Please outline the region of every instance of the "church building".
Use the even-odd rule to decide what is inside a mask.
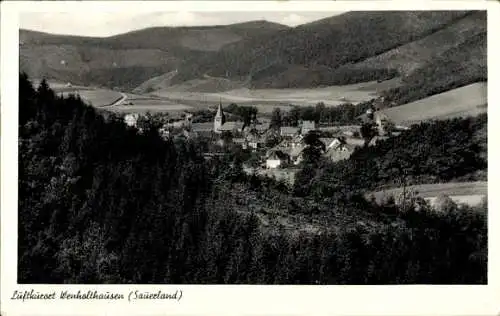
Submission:
[[[220,101],[216,115],[214,119],[214,132],[217,133],[222,133],[221,128],[224,124],[226,120],[225,115],[222,108],[222,104]]]

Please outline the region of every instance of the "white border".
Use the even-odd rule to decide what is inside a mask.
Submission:
[[[497,228],[499,222],[498,201],[494,194],[490,194],[489,206],[489,286],[215,286],[199,286],[189,285],[175,286],[115,285],[77,286],[17,285],[17,155],[18,113],[16,104],[18,99],[18,13],[24,11],[40,12],[69,11],[90,14],[95,10],[113,11],[122,10],[132,10],[137,12],[166,11],[333,11],[360,10],[417,10],[488,9],[488,60],[489,82],[488,97],[490,106],[488,134],[490,139],[489,154],[489,191],[494,193],[500,174],[495,162],[499,160],[499,154],[494,141],[498,132],[499,104],[498,86],[500,70],[498,61],[499,51],[495,37],[500,19],[499,3],[494,1],[421,1],[414,3],[407,1],[279,1],[275,2],[243,1],[198,1],[161,2],[155,1],[93,1],[73,2],[53,1],[13,2],[1,3],[1,153],[1,315],[65,315],[126,314],[211,314],[215,315],[250,314],[284,314],[301,315],[308,314],[377,315],[420,315],[424,314],[441,315],[498,315],[500,311],[499,260],[500,256],[498,244],[500,238]],[[165,291],[182,289],[184,298],[180,301],[114,302],[53,301],[49,302],[31,301],[23,302],[9,300],[14,290],[29,290],[33,288],[38,291],[97,289],[101,292],[120,292],[126,295],[130,290],[141,289],[151,291],[159,289]]]

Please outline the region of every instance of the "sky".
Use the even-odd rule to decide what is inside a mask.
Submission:
[[[164,26],[189,26],[212,25],[222,25],[257,20],[265,20],[291,26],[295,26],[342,13],[338,11],[320,12],[259,12],[251,11],[241,12],[197,12],[183,11],[175,12],[169,11],[167,12],[146,12],[142,13],[126,12],[93,12],[91,18],[86,14],[63,12],[56,13],[52,12],[23,12],[20,16],[20,28],[58,34],[64,34],[86,36],[96,36],[100,37],[109,36],[149,27]]]

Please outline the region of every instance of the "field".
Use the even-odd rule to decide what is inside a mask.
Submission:
[[[438,184],[428,184],[411,186],[407,187],[407,191],[412,190],[410,191],[418,192],[418,195],[433,203],[436,197],[441,194],[447,195],[458,203],[464,203],[472,205],[476,205],[480,203],[482,199],[486,196],[488,190],[486,181],[479,181],[475,182],[446,183]],[[377,202],[381,202],[386,197],[391,196],[396,196],[402,193],[403,188],[396,188],[375,192],[373,194]],[[368,197],[372,195],[371,193],[366,195]]]
[[[206,103],[217,103],[221,101],[224,103],[236,103],[240,105],[252,105],[261,107],[262,112],[270,112],[263,109],[271,106],[271,110],[276,106],[285,106],[290,104],[310,106],[322,102],[327,106],[337,106],[344,103],[350,103],[355,104],[370,100],[377,96],[382,86],[397,86],[398,80],[393,80],[388,83],[369,82],[351,85],[323,87],[319,88],[301,89],[253,89],[243,88],[214,93],[190,91],[180,91],[181,89],[176,90],[172,87],[156,91],[152,95],[175,100],[188,100]]]
[[[421,121],[435,119],[448,119],[448,118],[472,116],[487,112],[487,82],[481,82],[472,84],[435,95],[413,102],[403,105],[386,109],[382,111],[394,122],[399,125],[410,125]]]
[[[80,95],[80,97],[94,106],[97,107],[109,106],[118,101],[122,98],[122,94],[116,91],[104,89],[91,89],[77,90],[73,89],[73,90],[68,89],[61,93],[66,96],[70,94],[76,94]]]

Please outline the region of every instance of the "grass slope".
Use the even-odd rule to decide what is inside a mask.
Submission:
[[[422,121],[436,119],[447,119],[457,117],[461,117],[474,116],[478,114],[487,112],[487,84],[484,82],[469,85],[438,94],[413,102],[403,105],[382,110],[392,121],[399,125],[411,125]]]
[[[486,181],[476,181],[474,182],[463,182],[455,183],[457,182],[434,184],[430,184],[416,185],[407,187],[407,192],[412,191],[417,192],[420,197],[430,200],[431,204],[435,198],[440,195],[443,194],[447,195],[453,198],[454,196],[456,201],[464,203],[476,204],[481,201],[483,197],[487,196],[488,190],[488,186]],[[386,198],[390,196],[396,197],[402,194],[403,188],[395,188],[376,192],[366,195],[367,197],[374,196],[377,202],[382,202]]]

